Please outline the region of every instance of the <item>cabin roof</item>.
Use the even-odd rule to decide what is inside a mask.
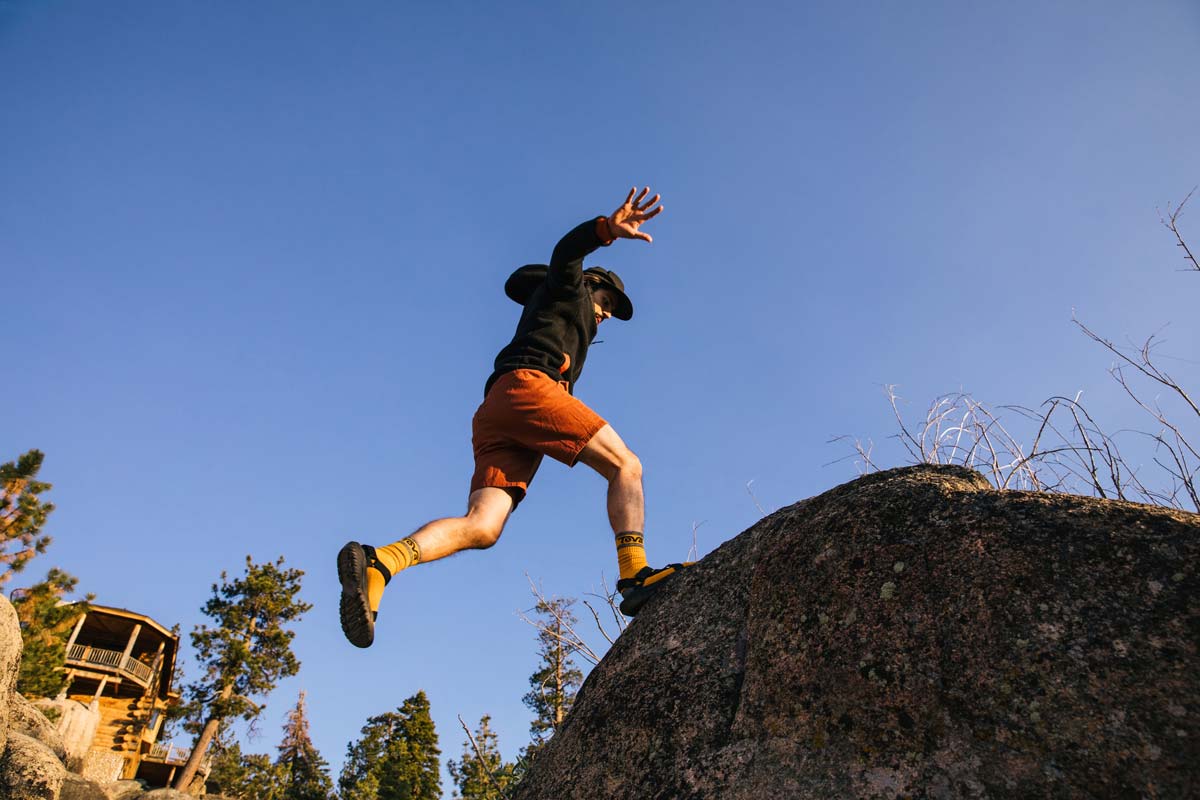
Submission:
[[[121,608],[105,606],[93,603],[88,603],[89,617],[96,614],[125,618],[140,623],[144,626],[150,626],[165,637],[178,640],[177,636],[169,629],[165,627],[150,617],[140,613]]]

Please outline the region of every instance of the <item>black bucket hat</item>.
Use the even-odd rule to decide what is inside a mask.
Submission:
[[[545,265],[532,264],[523,266],[512,273],[505,283],[505,293],[511,299],[521,305],[525,305],[537,287],[545,281],[549,268]],[[615,272],[599,267],[592,267],[584,270],[584,280],[610,290],[616,296],[616,305],[613,314],[616,318],[627,321],[633,316],[632,303],[624,291],[624,283]]]

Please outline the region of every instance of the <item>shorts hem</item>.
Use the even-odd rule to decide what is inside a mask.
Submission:
[[[606,420],[597,417],[598,423],[594,425],[594,430],[591,430],[577,442],[578,446],[573,452],[569,452],[569,460],[565,461],[568,467],[573,468],[577,463],[582,452],[597,434],[608,424]]]

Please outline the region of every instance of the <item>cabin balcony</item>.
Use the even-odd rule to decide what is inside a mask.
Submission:
[[[131,655],[127,656],[119,651],[79,644],[72,644],[68,650],[66,661],[67,667],[96,668],[130,678],[144,688],[148,688],[155,673],[154,667],[139,660]]]
[[[185,765],[191,753],[191,748],[173,746],[171,743],[154,744],[143,751],[134,777],[145,781],[152,786],[170,786],[178,770]],[[206,776],[211,768],[211,756],[207,754],[200,760],[199,773]]]
[[[169,743],[156,743],[151,746],[148,752],[143,755],[143,760],[174,765],[182,765],[186,763],[191,753],[191,748],[179,747]]]

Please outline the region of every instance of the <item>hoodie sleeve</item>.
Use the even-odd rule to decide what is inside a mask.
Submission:
[[[576,290],[582,281],[583,263],[585,257],[600,247],[611,244],[611,239],[601,238],[601,230],[606,228],[606,217],[597,217],[581,223],[562,237],[555,247],[550,261],[547,282],[552,291]]]

